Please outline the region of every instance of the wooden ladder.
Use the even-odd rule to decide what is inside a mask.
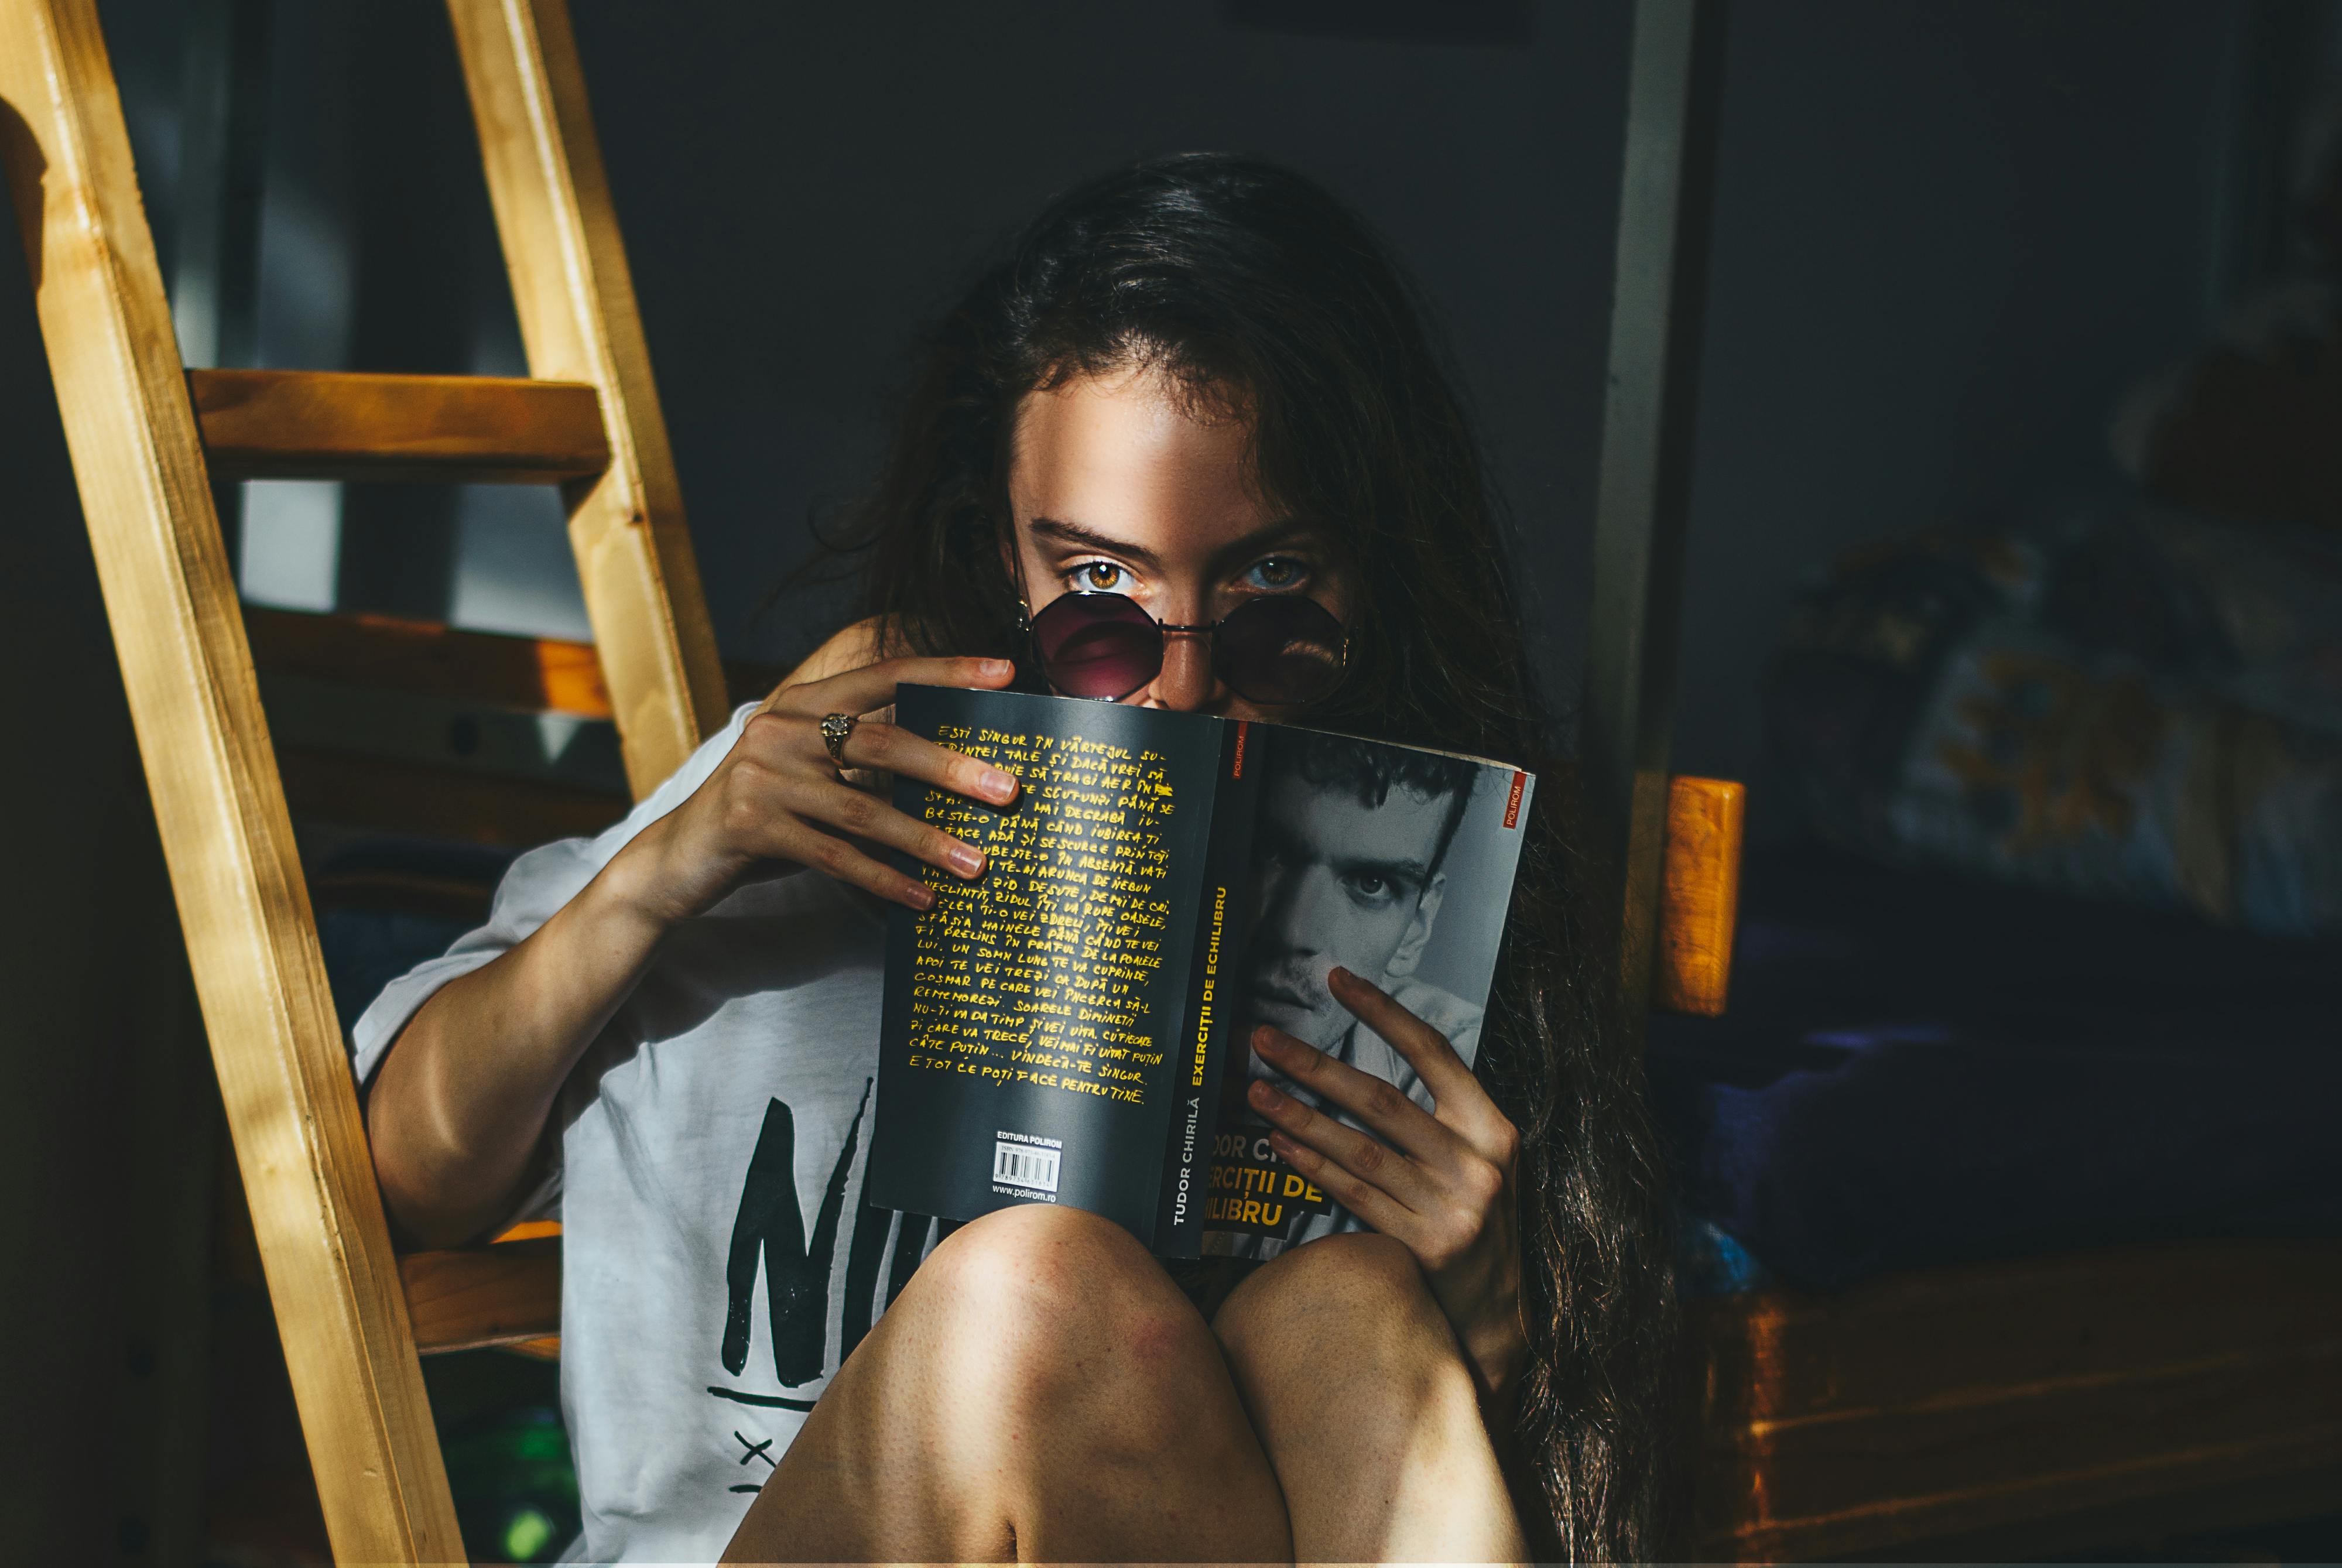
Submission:
[[[672,771],[723,717],[723,681],[564,0],[448,0],[532,377],[521,380],[183,369],[95,0],[0,0],[0,145],[37,293],[37,310],[207,1032],[332,1545],[344,1562],[448,1563],[464,1555],[400,1283],[211,490],[214,476],[531,481],[558,484],[631,786],[638,796]]]

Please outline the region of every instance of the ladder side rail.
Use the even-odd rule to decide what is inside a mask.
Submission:
[[[630,785],[639,799],[680,765],[702,738],[721,727],[726,709],[723,674],[682,504],[681,494],[565,0],[448,0],[532,377],[589,383],[598,390],[612,458],[605,473],[565,486],[572,544],[620,734]]]
[[[334,1549],[346,1562],[458,1561],[463,1552],[400,1284],[214,505],[151,233],[140,201],[122,109],[93,0],[0,0],[0,145],[35,283],[37,309],[139,745],[293,1383]]]

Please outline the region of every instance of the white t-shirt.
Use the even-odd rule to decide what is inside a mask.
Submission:
[[[717,1557],[827,1381],[936,1239],[934,1221],[862,1207],[880,1018],[883,905],[820,874],[802,874],[743,888],[672,934],[641,983],[588,1049],[556,1101],[554,1174],[515,1218],[555,1213],[564,1223],[561,1387],[579,1483],[584,1527],[570,1561],[705,1562]],[[686,799],[730,750],[752,708],[744,708],[667,783],[598,838],[559,842],[519,857],[500,883],[488,924],[386,989],[354,1027],[354,1068],[366,1083],[406,1022],[437,988],[517,944],[578,892],[636,833]]]

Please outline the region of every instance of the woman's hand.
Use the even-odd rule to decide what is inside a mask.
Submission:
[[[539,928],[491,963],[449,982],[415,1014],[383,1062],[366,1103],[370,1144],[385,1204],[405,1235],[425,1244],[451,1245],[477,1235],[509,1213],[530,1180],[555,1097],[575,1064],[645,974],[671,928],[712,905],[742,882],[813,866],[917,909],[933,903],[927,888],[876,856],[886,846],[971,877],[983,863],[972,847],[845,783],[819,733],[820,717],[835,711],[866,715],[887,705],[900,682],[997,688],[1012,678],[1006,662],[975,659],[903,659],[866,664],[874,634],[866,625],[839,634],[766,700],[714,772],[682,804],[646,828]],[[988,803],[1006,804],[1018,794],[1015,777],[871,718],[859,724],[843,748],[851,767],[897,773]]]
[[[1521,1316],[1517,1185],[1518,1134],[1443,1035],[1371,984],[1337,966],[1327,977],[1334,998],[1409,1061],[1435,1098],[1436,1113],[1426,1113],[1394,1084],[1340,1062],[1286,1033],[1261,1025],[1252,1043],[1264,1060],[1310,1093],[1352,1114],[1380,1141],[1257,1079],[1249,1087],[1250,1104],[1273,1124],[1270,1142],[1286,1162],[1376,1230],[1398,1241],[1415,1255],[1479,1380],[1483,1403],[1502,1403],[1526,1361],[1527,1344]]]
[[[935,899],[924,883],[894,868],[878,852],[891,848],[967,879],[981,874],[984,855],[971,844],[896,810],[882,794],[845,782],[820,734],[819,720],[832,712],[867,715],[890,707],[898,683],[998,689],[1014,677],[1009,661],[969,658],[893,659],[776,691],[747,723],[730,753],[684,804],[644,831],[612,862],[631,903],[664,928],[704,912],[743,883],[813,867],[886,899],[924,911]],[[903,774],[995,806],[1014,801],[1019,786],[1015,775],[907,733],[881,718],[862,717],[843,747],[846,764],[858,773]]]

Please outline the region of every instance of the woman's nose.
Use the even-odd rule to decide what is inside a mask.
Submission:
[[[1175,634],[1166,638],[1162,668],[1142,700],[1146,704],[1178,711],[1198,711],[1215,707],[1221,694],[1211,667],[1211,645],[1209,637],[1191,634]]]

